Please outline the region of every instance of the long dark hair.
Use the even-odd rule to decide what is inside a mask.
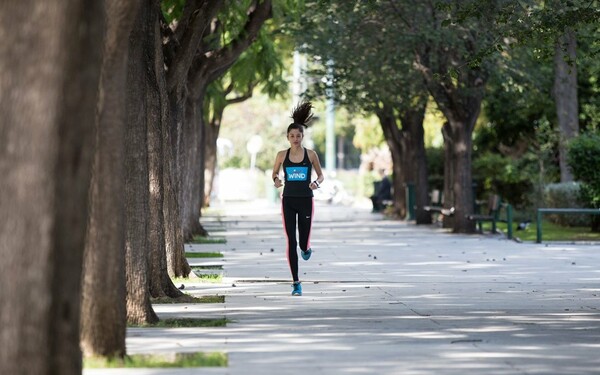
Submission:
[[[302,133],[304,132],[304,128],[308,127],[310,125],[308,123],[312,120],[313,116],[312,111],[311,111],[313,107],[311,102],[305,101],[299,104],[293,109],[291,117],[293,119],[293,123],[288,126],[287,133],[294,129],[298,129]]]

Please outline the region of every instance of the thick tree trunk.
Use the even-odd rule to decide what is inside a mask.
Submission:
[[[127,294],[127,315],[128,321],[135,324],[151,323],[159,321],[150,303],[148,261],[147,251],[149,244],[148,240],[149,192],[148,151],[148,122],[152,115],[147,102],[147,95],[151,88],[151,83],[154,78],[154,61],[149,61],[149,56],[154,54],[155,45],[152,36],[155,25],[154,0],[143,0],[130,39],[130,56],[128,65],[127,88],[127,108],[126,153],[125,157],[126,169],[126,182],[125,186],[126,202],[126,272]]]
[[[0,301],[0,374],[81,374],[81,352],[79,346],[79,334],[81,275],[92,161],[94,153],[94,123],[102,52],[103,22],[101,1],[80,2],[67,0],[37,2],[8,0],[0,3],[0,34],[4,35],[0,48],[0,112],[2,116],[0,143],[0,237]],[[10,287],[17,279],[19,287]]]
[[[152,53],[148,56],[153,65],[149,73],[148,88],[146,95],[146,101],[148,108],[148,158],[150,202],[149,227],[149,249],[150,291],[151,297],[161,297],[165,296],[176,297],[183,295],[173,284],[167,272],[167,267],[164,207],[165,199],[164,170],[165,158],[163,134],[163,127],[168,126],[169,121],[168,102],[161,39],[158,16],[160,11],[158,3],[154,1],[152,9],[153,21],[150,32],[147,36],[154,41],[154,48]]]
[[[164,184],[165,188],[163,205],[164,209],[165,241],[165,248],[167,259],[167,270],[169,275],[173,277],[188,277],[191,269],[185,255],[184,240],[181,219],[180,203],[179,203],[174,174],[172,170],[172,164],[168,160],[173,158],[172,151],[168,146],[169,140],[165,133],[164,141],[165,163],[163,172]]]
[[[182,169],[183,211],[183,224],[184,240],[188,242],[192,241],[195,235],[205,235],[207,234],[201,226],[199,221],[202,203],[201,175],[203,175],[203,166],[200,153],[203,146],[201,137],[202,129],[198,127],[203,123],[198,119],[201,114],[198,111],[198,106],[191,97],[188,97],[185,112],[186,118],[184,122],[183,132],[184,146],[184,164]]]
[[[393,178],[392,179],[393,192],[394,214],[403,219],[406,215],[405,174],[405,151],[402,132],[399,129],[391,106],[384,105],[382,109],[377,111],[377,113],[384,136],[392,157]]]
[[[188,277],[191,269],[185,256],[182,205],[183,200],[181,179],[182,157],[182,125],[184,110],[179,95],[172,95],[168,95],[170,121],[169,125],[163,128],[163,146],[165,154],[163,175],[165,187],[164,209],[165,213],[165,244],[167,256],[167,267],[169,275],[173,277]]]
[[[98,115],[96,122],[96,149],[90,195],[90,212],[87,231],[84,266],[82,301],[81,334],[81,346],[85,356],[124,357],[125,353],[126,314],[125,301],[125,257],[124,182],[125,108],[125,86],[128,50],[128,38],[138,6],[139,0],[122,1],[118,0],[106,0],[107,28],[104,43],[104,53],[99,95]]]
[[[573,181],[573,176],[567,161],[567,145],[570,140],[577,136],[579,129],[578,114],[579,116],[578,105],[576,51],[576,36],[574,30],[568,29],[558,40],[555,46],[554,65],[555,71],[553,92],[555,100],[556,110],[560,136],[559,143],[559,158],[561,182],[568,182]]]
[[[403,133],[406,134],[405,141],[405,146],[409,153],[409,158],[406,164],[407,175],[406,180],[410,183],[414,184],[415,194],[415,216],[416,224],[431,224],[431,214],[423,209],[424,206],[429,205],[429,195],[427,163],[425,148],[423,123],[426,106],[426,100],[419,106],[415,106],[410,110],[405,112],[401,119],[403,126]]]
[[[452,218],[445,216],[444,221],[445,228],[452,220],[453,231],[459,233],[475,233],[475,225],[473,221],[467,220],[465,216],[474,213],[471,165],[472,145],[472,133],[480,111],[483,95],[484,79],[485,75],[478,71],[469,70],[458,78],[463,81],[467,90],[459,84],[455,87],[453,82],[449,82],[443,85],[431,80],[427,73],[425,76],[428,81],[430,92],[447,120],[443,128],[446,158],[445,172],[444,207],[454,207],[455,211]]]
[[[148,260],[149,272],[150,293],[152,297],[162,297],[165,295],[162,288],[162,272],[163,266],[166,272],[166,255],[163,210],[164,197],[163,180],[163,162],[162,137],[160,107],[158,88],[155,80],[146,96],[147,104],[150,117],[147,128],[148,132],[148,184],[149,188],[148,245],[149,256]],[[156,60],[156,56],[152,56],[153,60]]]
[[[475,230],[475,222],[467,219],[466,216],[474,212],[473,201],[472,179],[471,166],[472,144],[472,136],[468,125],[464,124],[454,124],[453,129],[454,136],[453,159],[453,194],[455,206],[453,231],[459,233],[473,233]]]

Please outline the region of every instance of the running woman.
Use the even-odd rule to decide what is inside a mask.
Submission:
[[[284,230],[287,237],[287,256],[293,279],[293,296],[302,296],[302,289],[298,274],[298,260],[296,230],[296,224],[298,225],[299,243],[302,259],[307,260],[311,257],[310,236],[314,211],[313,190],[318,189],[324,180],[318,156],[315,151],[304,148],[302,144],[305,129],[313,116],[311,112],[312,106],[311,102],[303,102],[294,109],[292,115],[293,123],[288,126],[287,133],[287,138],[290,144],[290,148],[278,152],[272,174],[275,188],[284,186],[282,197],[282,213]],[[283,165],[284,178],[283,182],[279,177],[279,171]],[[311,181],[313,167],[317,176],[316,180]]]

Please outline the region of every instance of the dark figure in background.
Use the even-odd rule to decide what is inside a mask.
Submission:
[[[381,181],[375,182],[374,194],[370,197],[372,201],[373,207],[373,212],[381,212],[385,207],[384,201],[388,201],[392,200],[391,187],[391,183],[389,178],[386,174],[384,169],[379,171],[381,177],[382,177]]]

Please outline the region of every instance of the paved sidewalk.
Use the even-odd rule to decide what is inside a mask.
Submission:
[[[225,245],[187,245],[189,251],[221,251],[226,257],[217,260],[193,259],[192,264],[223,264],[225,277],[223,284],[187,284],[185,290],[195,295],[225,294],[225,304],[197,305],[155,305],[160,317],[225,317],[233,322],[222,328],[129,329],[127,343],[129,353],[214,351],[226,351],[229,356],[229,367],[220,369],[86,370],[85,375],[112,374],[228,374],[243,375],[266,374],[482,374],[600,374],[600,268],[600,245],[521,244],[491,235],[454,235],[433,227],[388,220],[365,209],[317,204],[312,236],[313,256],[307,263],[300,258],[300,271],[304,292],[303,297],[292,297],[279,208],[255,202],[223,206],[221,217],[207,216],[202,220],[213,235],[227,237]]]

